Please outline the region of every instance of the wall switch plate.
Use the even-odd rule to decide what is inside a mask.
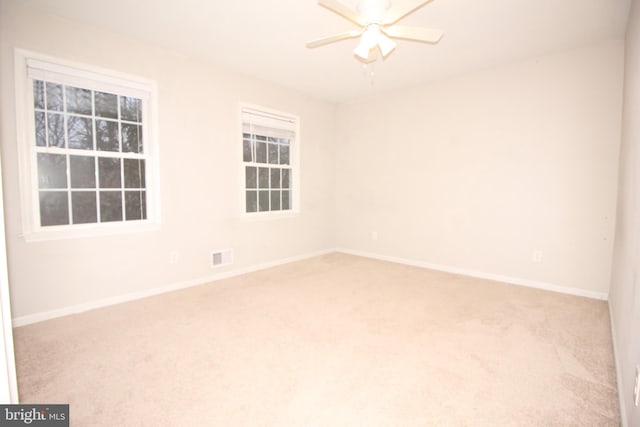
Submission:
[[[634,392],[634,405],[637,406],[639,405],[640,391],[640,366],[637,366],[636,369],[635,381]]]
[[[378,239],[378,232],[376,231],[372,231],[371,236],[372,241],[377,241]]]

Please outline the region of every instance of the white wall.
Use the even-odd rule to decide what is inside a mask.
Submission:
[[[632,6],[627,28],[625,62],[624,99],[622,131],[622,141],[620,157],[619,190],[612,279],[609,304],[612,318],[613,334],[616,346],[616,356],[621,404],[628,426],[640,426],[640,408],[633,405],[633,391],[636,366],[640,366],[640,2],[634,0]]]
[[[282,88],[227,72],[210,65],[128,38],[39,13],[15,1],[1,1],[0,6],[1,110],[0,123],[9,264],[13,315],[20,317],[197,279],[220,272],[211,270],[209,263],[210,250],[235,248],[235,270],[271,261],[327,249],[334,246],[334,184],[333,159],[335,107]],[[16,47],[155,80],[159,89],[159,122],[162,216],[161,231],[103,237],[26,243],[20,236],[21,228],[17,161],[13,69],[13,51]],[[298,115],[301,119],[301,213],[297,218],[243,223],[239,217],[241,203],[239,114],[240,102],[246,102]],[[171,266],[168,255],[172,251],[180,252],[179,262]]]
[[[0,404],[17,404],[19,399],[14,354],[14,349],[10,300],[10,296],[6,250],[6,243],[4,221],[4,200],[1,188],[0,191]],[[0,175],[0,183],[3,181]]]
[[[339,107],[337,163],[337,246],[361,252],[434,264],[445,267],[573,289],[586,294],[606,296],[609,284],[614,224],[622,94],[623,41],[616,41],[439,81],[419,87],[390,92]],[[542,250],[542,263],[532,263],[532,251]],[[372,240],[372,231],[378,232],[378,241]]]
[[[0,130],[3,158],[9,264],[14,316],[20,317],[211,276],[209,251],[231,247],[236,250],[236,269],[338,246],[344,248],[581,290],[595,295],[608,293],[613,235],[622,92],[623,42],[617,41],[518,63],[380,95],[336,108],[285,89],[261,82],[131,39],[36,12],[15,1],[1,1],[0,6],[1,101]],[[25,243],[21,236],[13,89],[13,47],[18,47],[157,80],[159,88],[161,173],[163,225],[161,231],[85,239]],[[238,104],[244,101],[300,115],[302,126],[302,214],[294,219],[260,222],[242,222],[237,215],[241,203],[238,179]],[[532,263],[532,250],[543,251],[542,263]],[[180,252],[179,264],[169,265],[170,251]],[[371,231],[378,231],[378,241],[371,240]]]

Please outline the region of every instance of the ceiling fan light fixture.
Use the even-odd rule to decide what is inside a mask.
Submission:
[[[390,52],[394,50],[397,44],[395,42],[385,35],[381,33],[378,39],[378,45],[379,47],[383,57],[386,57]]]
[[[356,55],[364,60],[367,60],[369,56],[369,53],[371,49],[368,45],[364,44],[361,40],[357,47],[353,51],[355,55]]]
[[[365,60],[368,59],[370,50],[377,46],[382,35],[380,31],[379,26],[375,24],[369,25],[361,36],[360,41],[358,45],[354,50],[354,54]]]

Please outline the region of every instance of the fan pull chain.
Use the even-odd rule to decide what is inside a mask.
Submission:
[[[367,64],[363,64],[363,75],[370,80],[370,85],[374,87],[375,79],[375,62],[374,62]]]

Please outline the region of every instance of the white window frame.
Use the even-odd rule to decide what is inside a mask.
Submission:
[[[290,218],[298,216],[300,212],[300,178],[301,174],[300,167],[301,138],[300,125],[300,116],[250,103],[242,102],[238,109],[238,121],[239,125],[238,138],[238,149],[240,165],[240,206],[241,218],[245,221],[279,219]],[[246,164],[243,157],[243,109],[253,110],[284,117],[289,118],[295,121],[295,137],[290,144],[290,167],[292,171],[291,188],[291,209],[287,210],[256,212],[246,212],[246,192],[245,169]]]
[[[16,134],[19,162],[22,227],[22,237],[27,241],[34,241],[89,237],[156,230],[160,228],[161,219],[160,214],[159,159],[157,135],[157,85],[154,81],[88,65],[60,59],[22,49],[14,49],[15,69]],[[145,185],[147,208],[147,218],[143,220],[45,226],[40,226],[39,196],[34,115],[33,94],[33,85],[34,77],[29,75],[31,69],[37,69],[37,73],[50,74],[56,83],[80,86],[88,89],[106,91],[122,95],[131,94],[142,99],[142,126],[146,165]]]

